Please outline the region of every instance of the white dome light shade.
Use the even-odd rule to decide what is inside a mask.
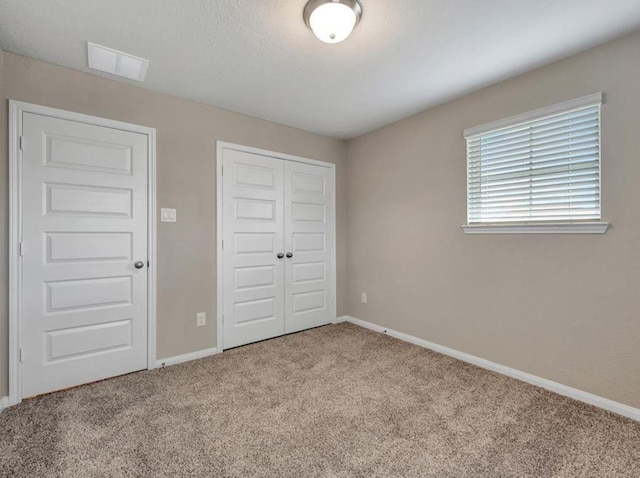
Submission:
[[[361,8],[359,4],[356,0],[348,1],[336,1],[326,0],[324,1],[312,0],[307,5],[304,13],[305,21],[317,38],[326,43],[338,43],[344,40],[350,35],[360,18],[361,12]]]
[[[337,3],[327,3],[320,6],[313,11],[310,17],[309,22],[312,30],[319,39],[327,43],[337,43],[343,41],[351,34],[356,22],[356,16],[352,9],[343,4]]]

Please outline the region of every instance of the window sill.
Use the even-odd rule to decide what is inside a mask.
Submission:
[[[465,225],[461,226],[465,234],[602,234],[606,233],[609,227],[609,222],[586,222],[584,223],[567,223],[545,224],[495,224]]]

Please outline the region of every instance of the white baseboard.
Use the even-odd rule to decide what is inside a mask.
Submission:
[[[438,344],[368,322],[348,316],[338,317],[337,322],[349,322],[364,328],[379,332],[460,360],[510,377],[545,389],[576,400],[586,403],[640,422],[640,409],[636,408],[580,390],[515,369]]]
[[[6,408],[9,406],[9,397],[7,396],[5,396],[0,398],[0,413]]]
[[[206,357],[218,354],[219,353],[218,348],[214,348],[206,349],[199,351],[172,357],[161,359],[156,360],[155,368],[161,368],[166,366],[170,366]]]

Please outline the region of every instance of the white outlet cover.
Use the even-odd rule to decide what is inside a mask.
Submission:
[[[197,325],[198,327],[207,325],[206,324],[206,313],[204,312],[200,312],[202,313],[197,313]]]
[[[361,295],[361,302],[364,304],[368,303],[367,302],[367,294],[363,292]]]
[[[174,224],[177,220],[177,213],[176,209],[162,208],[161,211],[161,222],[174,222]]]

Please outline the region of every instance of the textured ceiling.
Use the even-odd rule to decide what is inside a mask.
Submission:
[[[303,0],[0,0],[0,46],[5,50],[87,72],[86,40],[151,59],[145,87],[333,137],[351,138],[421,110],[640,28],[640,0],[361,0],[365,15],[352,36],[341,44],[329,45],[318,41],[302,22]]]

